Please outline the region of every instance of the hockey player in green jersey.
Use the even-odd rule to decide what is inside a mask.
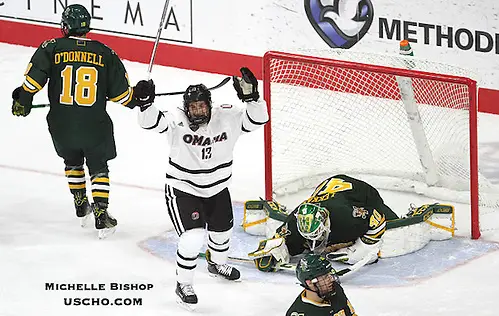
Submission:
[[[354,309],[344,292],[337,275],[330,262],[320,255],[312,254],[308,254],[299,261],[296,270],[296,275],[301,285],[305,288],[295,300],[288,310],[285,316],[293,316],[297,315],[308,316],[356,316]]]
[[[334,261],[339,261],[349,264],[354,264],[362,260],[373,264],[378,258],[378,253],[386,226],[386,221],[399,218],[396,214],[386,205],[376,189],[366,182],[344,175],[336,175],[324,180],[319,184],[309,198],[303,202],[285,219],[284,223],[278,228],[274,237],[261,242],[259,248],[248,255],[255,259],[256,266],[263,271],[275,271],[278,262],[289,263],[289,257],[309,251],[321,254],[327,253],[327,259]]]
[[[100,42],[85,37],[90,30],[91,15],[82,5],[74,4],[66,7],[62,14],[61,27],[64,37],[44,41],[33,55],[25,73],[25,80],[21,87],[16,88],[12,94],[13,99],[12,112],[15,116],[27,116],[31,112],[33,96],[44,87],[48,80],[48,95],[50,107],[47,117],[48,126],[56,152],[65,162],[65,172],[74,201],[77,217],[82,218],[82,226],[92,210],[95,218],[95,226],[99,231],[100,238],[114,231],[117,221],[108,213],[109,183],[108,161],[116,157],[116,152],[112,121],[106,111],[106,101],[111,100],[129,108],[152,102],[153,95],[149,93],[148,85],[153,84],[144,81],[135,90],[130,86],[127,73],[121,61],[115,52]],[[93,203],[91,207],[86,192],[84,164],[85,160],[90,174]]]

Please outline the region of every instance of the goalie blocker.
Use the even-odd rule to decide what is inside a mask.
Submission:
[[[386,228],[379,250],[373,253],[367,248],[363,256],[375,256],[362,261],[369,263],[373,262],[378,258],[386,258],[404,255],[420,250],[432,240],[445,240],[454,236],[455,227],[454,206],[436,203],[434,204],[426,204],[419,207],[411,206],[409,211],[403,218],[387,221]],[[285,245],[286,234],[284,230],[276,231],[285,221],[288,214],[285,208],[275,201],[257,200],[245,201],[244,216],[242,225],[245,232],[254,235],[267,237],[261,241],[257,250],[247,255],[253,258],[258,268],[263,271],[274,271],[279,270],[279,264],[289,264],[290,257]],[[324,249],[320,249],[322,254],[327,254],[328,259],[335,261],[342,261],[337,254],[350,249],[359,241],[354,242],[329,245]],[[363,251],[362,247],[357,247],[356,251]]]

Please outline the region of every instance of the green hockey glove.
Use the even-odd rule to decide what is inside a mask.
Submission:
[[[19,100],[23,89],[22,87],[17,87],[12,93],[13,102],[12,105],[12,114],[16,116],[21,116],[25,117],[25,116],[29,115],[30,112],[32,107],[32,103],[30,102],[25,103],[27,104],[21,104]],[[31,98],[28,98],[28,100],[32,100],[32,96]]]

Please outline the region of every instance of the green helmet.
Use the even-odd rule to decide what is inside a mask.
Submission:
[[[302,286],[309,290],[316,292],[322,299],[330,300],[336,293],[336,288],[340,283],[335,271],[332,267],[330,262],[322,256],[314,254],[306,254],[299,262],[296,268],[296,275]],[[313,285],[309,286],[306,282],[308,279]]]
[[[65,37],[72,36],[80,36],[85,34],[90,31],[90,25],[91,17],[89,13],[85,7],[79,4],[73,4],[66,7],[62,14],[61,25],[61,31]]]
[[[307,203],[302,203],[298,208],[296,215],[297,219],[297,227],[300,234],[305,238],[312,241],[321,240],[324,236],[326,232],[329,232],[329,211],[326,209],[315,204]]]
[[[333,271],[333,274],[335,271],[332,267],[331,263],[325,258],[321,256],[316,254],[311,253],[304,256],[299,262],[296,268],[296,275],[298,279],[303,286],[307,287],[306,280],[310,280],[311,281],[322,275],[329,274]]]

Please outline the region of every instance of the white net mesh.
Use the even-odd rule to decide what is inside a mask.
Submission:
[[[325,177],[340,173],[359,175],[379,188],[415,192],[439,199],[466,203],[470,203],[470,142],[469,129],[470,91],[466,82],[456,83],[428,77],[424,79],[409,76],[403,77],[371,70],[354,70],[332,63],[321,64],[313,61],[272,57],[269,62],[270,86],[272,164],[272,190],[275,197],[317,185]],[[307,55],[390,67],[477,78],[463,69],[409,57],[357,53],[344,50],[306,51]],[[499,208],[499,189],[479,174],[480,191],[480,205],[492,208]],[[407,104],[412,102],[420,118],[414,119],[414,113],[408,114]],[[428,178],[433,172],[437,182],[429,182]],[[414,132],[420,126],[423,135]],[[433,163],[433,168],[426,163],[425,158]],[[408,115],[416,122],[411,125]]]

